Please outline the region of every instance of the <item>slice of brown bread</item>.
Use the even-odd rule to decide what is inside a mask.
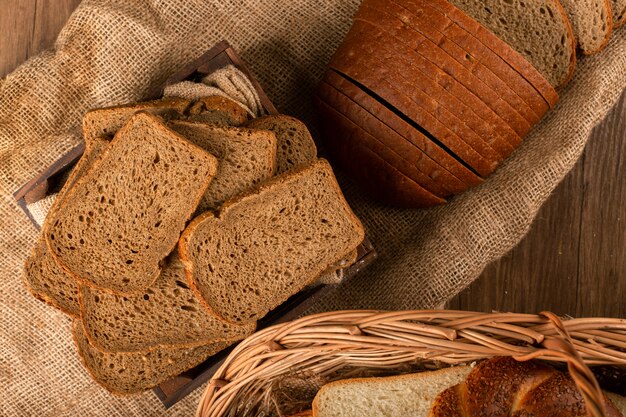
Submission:
[[[575,68],[576,59],[575,40],[573,32],[565,11],[558,0],[513,0],[509,1],[493,0],[449,0],[452,4],[480,23],[507,43],[530,62],[555,87],[563,86],[570,80]]]
[[[584,54],[588,55],[596,53],[603,49],[609,41],[612,32],[613,24],[613,20],[611,8],[609,0],[560,0],[567,14],[572,27],[577,44]]]
[[[151,350],[161,347],[195,347],[219,341],[232,341],[242,339],[256,330],[254,324],[240,326],[227,323],[210,314],[195,296],[188,285],[183,265],[176,254],[172,254],[168,259],[159,277],[154,284],[140,294],[125,296],[114,295],[85,286],[80,287],[80,300],[82,321],[89,343],[99,350],[107,352],[127,352]]]
[[[357,103],[373,117],[391,128],[401,137],[405,139],[425,154],[468,187],[479,185],[483,180],[463,164],[455,158],[440,145],[432,141],[402,117],[384,105],[359,87],[337,73],[333,71],[327,71],[323,80],[341,91]]]
[[[513,88],[496,76],[478,61],[470,62],[467,55],[473,53],[472,49],[464,50],[446,38],[439,29],[453,23],[443,15],[436,16],[436,11],[425,7],[422,15],[418,16],[390,0],[370,0],[363,3],[355,18],[369,21],[379,26],[432,62],[464,86],[485,103],[501,120],[489,118],[496,128],[505,129],[510,125],[516,127],[518,135],[523,135],[526,130],[540,119],[540,115],[547,110],[547,104],[540,95],[527,81],[523,80],[525,90],[532,90],[531,100],[532,106],[526,103]]]
[[[231,99],[221,96],[215,95],[201,98],[193,103],[186,112],[188,120],[193,121],[211,124],[217,124],[223,126],[239,126],[243,124],[248,120],[249,116],[247,111],[237,103]]]
[[[194,348],[163,348],[147,352],[131,353],[102,353],[89,344],[80,320],[74,319],[72,327],[72,333],[74,341],[83,364],[94,380],[110,392],[120,395],[125,395],[143,392],[203,362],[208,358],[229,346],[231,342],[218,342]]]
[[[228,199],[273,176],[276,170],[277,139],[272,132],[220,126],[201,123],[182,121],[170,121],[167,126],[191,142],[207,151],[216,157],[218,161],[217,173],[201,200],[196,213],[216,208]]]
[[[180,238],[179,251],[192,287],[214,315],[235,323],[249,323],[263,317],[271,310],[312,282],[324,271],[350,253],[364,238],[363,227],[346,202],[328,162],[319,160],[312,164],[275,178],[263,184],[257,189],[225,203],[216,214],[208,212],[193,220]]]
[[[153,283],[159,275],[159,264],[173,249],[184,227],[217,170],[217,162],[214,157],[164,126],[157,117],[146,113],[138,113],[118,132],[108,148],[87,174],[79,180],[65,198],[63,211],[43,230],[51,253],[64,270],[84,284],[120,293],[129,293],[141,291]]]
[[[22,275],[27,289],[37,298],[69,315],[80,316],[80,307],[78,301],[78,285],[76,281],[62,270],[48,251],[45,240],[42,234],[37,241],[31,254],[26,260]],[[109,145],[109,141],[101,138],[94,138],[86,147],[85,152],[72,171],[64,186],[58,194],[55,201],[47,214],[46,221],[48,222],[56,216],[56,212],[61,205],[67,193],[91,166],[101,155],[105,148]]]
[[[191,105],[190,101],[179,98],[167,98],[163,99],[150,101],[96,109],[87,112],[83,118],[83,133],[87,146],[94,138],[103,137],[112,139],[116,132],[136,113],[141,111],[153,114],[158,116],[165,120],[176,119],[183,117],[187,109]]]
[[[613,27],[616,28],[621,27],[626,21],[626,0],[611,0],[612,17],[613,23]]]
[[[278,141],[277,164],[277,174],[281,174],[297,167],[309,164],[317,158],[317,148],[309,131],[305,124],[299,120],[289,116],[283,115],[271,115],[254,119],[247,123],[247,127],[251,129],[259,129],[272,131],[276,136]]]

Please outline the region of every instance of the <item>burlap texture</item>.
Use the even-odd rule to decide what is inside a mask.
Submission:
[[[52,50],[33,58],[0,83],[0,274],[0,382],[1,414],[9,416],[47,415],[54,416],[98,415],[149,416],[165,414],[159,401],[150,393],[128,399],[114,398],[91,381],[81,366],[70,338],[70,322],[66,317],[28,295],[21,282],[20,268],[36,238],[36,231],[16,205],[11,194],[27,180],[78,143],[80,116],[90,108],[139,100],[181,66],[200,55],[219,40],[226,39],[236,47],[280,110],[312,122],[311,93],[332,53],[347,30],[359,0],[297,0],[286,2],[267,0],[87,0],[76,10]],[[604,117],[626,85],[626,30],[617,30],[607,49],[599,55],[581,60],[574,82],[561,94],[561,103],[486,184],[457,198],[449,206],[425,211],[404,211],[381,207],[371,202],[346,181],[342,181],[351,204],[362,219],[380,255],[377,263],[315,309],[358,307],[394,309],[434,307],[470,283],[488,262],[504,254],[524,235],[542,203],[578,159],[594,125]],[[198,390],[167,414],[188,416],[194,411],[199,394]]]

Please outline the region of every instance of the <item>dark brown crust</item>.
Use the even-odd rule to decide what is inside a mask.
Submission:
[[[530,64],[527,60],[504,41],[447,1],[448,0],[429,0],[429,5],[438,10],[459,26],[465,30],[471,35],[475,36],[480,42],[497,55],[502,57],[505,62],[522,75],[525,79],[529,81],[546,100],[550,107],[554,107],[558,101],[558,95],[555,89],[541,73]],[[402,4],[413,11],[420,10],[419,4],[424,2],[421,0],[405,0]],[[574,55],[574,63],[575,66],[575,53]]]
[[[330,67],[335,70],[357,81],[386,100],[397,109],[427,130],[482,176],[486,177],[494,171],[499,162],[495,159],[486,157],[473,146],[484,149],[485,145],[480,139],[474,143],[468,142],[472,137],[460,137],[456,132],[452,131],[447,122],[452,121],[455,126],[451,129],[458,128],[459,121],[445,109],[438,107],[435,115],[415,103],[391,82],[387,78],[388,70],[374,59],[364,55],[364,44],[356,48],[355,44],[360,42],[357,38],[353,43],[351,38],[356,34],[352,30],[339,48],[331,60]],[[432,100],[433,104],[437,107],[437,103]]]
[[[439,68],[437,79],[449,79],[444,86],[452,92],[457,83],[455,96],[467,101],[467,105],[483,119],[487,120],[501,136],[513,146],[518,145],[531,128],[541,117],[528,105],[505,83],[477,62],[470,61],[466,56],[474,56],[474,50],[462,51],[455,57],[451,56],[441,45],[445,39],[443,34],[432,29],[434,23],[430,18],[413,16],[411,12],[387,0],[371,0],[360,8],[357,18],[371,22],[392,35],[416,53],[424,57]],[[379,3],[388,3],[387,9],[395,15],[387,14],[385,10],[380,10]],[[547,106],[537,92],[533,89],[540,102]],[[473,72],[479,72],[483,78],[477,77]],[[370,8],[369,4],[376,5]],[[488,79],[486,83],[482,78]]]
[[[346,123],[350,123],[356,129],[360,130],[359,139],[363,145],[376,154],[399,171],[419,184],[425,189],[436,196],[443,198],[449,197],[452,193],[430,177],[428,174],[421,171],[416,164],[410,163],[406,158],[412,153],[422,153],[417,149],[411,146],[408,142],[404,141],[408,152],[399,153],[385,143],[385,138],[373,135],[360,125],[360,117],[355,117],[349,109],[357,107],[351,100],[333,87],[323,81],[318,87],[318,95],[322,100],[328,104],[332,103],[333,108],[346,117]],[[416,158],[421,159],[421,155]]]
[[[440,393],[435,399],[429,413],[429,417],[463,417],[465,416],[459,391],[462,384],[458,384],[449,388]]]
[[[338,112],[320,99],[315,99],[321,121],[322,130],[331,155],[335,161],[364,187],[370,194],[383,203],[406,208],[425,208],[445,204],[446,201],[434,195],[406,176],[366,147],[359,143],[359,138],[363,131]]]
[[[344,93],[357,103],[379,122],[383,123],[395,131],[397,135],[407,140],[440,165],[468,187],[480,185],[483,181],[482,179],[456,160],[443,149],[384,106],[348,80],[333,71],[328,71],[323,79],[328,83]]]
[[[425,109],[429,103],[435,103],[448,111],[460,122],[459,128],[464,137],[475,137],[473,143],[481,143],[485,146],[480,149],[473,147],[486,157],[498,159],[508,157],[516,146],[521,142],[521,138],[514,129],[497,116],[491,108],[459,82],[456,76],[451,76],[420,54],[403,44],[399,44],[393,36],[374,24],[363,20],[356,20],[351,31],[362,42],[369,45],[376,45],[376,53],[368,56],[375,59],[379,66],[384,66],[386,71],[392,73],[390,80],[399,85],[414,102],[419,102]],[[515,112],[525,131],[529,131],[530,125]],[[498,107],[506,105],[501,99]],[[466,68],[461,67],[464,73]]]
[[[604,39],[602,43],[596,50],[588,51],[581,49],[584,55],[593,55],[601,51],[606,47],[610,40],[615,26],[614,25],[612,9],[609,0],[604,0],[604,8],[607,15],[608,20],[607,25],[607,30]]]
[[[200,115],[204,112],[209,111],[217,111],[221,112],[231,120],[232,126],[239,126],[247,122],[249,117],[248,112],[232,99],[217,95],[204,97],[197,100],[190,106],[186,112],[191,119],[195,116]]]
[[[189,142],[182,136],[172,131],[162,124],[161,119],[151,114],[143,112],[139,112],[134,117],[138,114],[151,119],[158,124],[158,128],[168,130],[169,134],[174,136],[182,145],[190,148],[199,155],[206,155],[207,161],[211,161],[213,165],[213,175],[208,177],[199,188],[200,191],[197,196],[194,203],[185,218],[189,220],[209,185],[216,171],[217,161],[213,156],[197,146]],[[140,290],[129,292],[121,292],[111,289],[98,287],[87,279],[75,274],[57,255],[53,249],[50,237],[50,225],[47,223],[43,230],[43,234],[45,238],[50,254],[61,268],[71,277],[78,281],[80,284],[89,286],[96,289],[118,295],[123,295],[139,293],[144,290]],[[111,146],[109,146],[92,165],[82,177],[78,179],[74,185],[67,193],[65,197],[64,202],[70,199],[73,194],[77,192],[79,185],[89,181],[91,172],[97,169],[102,160],[108,156]],[[160,264],[154,275],[149,281],[145,288],[154,284],[161,271]],[[116,134],[111,144],[123,137]],[[123,128],[119,130],[121,132],[126,128]]]
[[[398,134],[392,129],[377,119],[358,104],[355,99],[349,96],[349,92],[343,91],[323,80],[317,90],[321,93],[321,89],[324,85],[330,96],[323,96],[324,100],[331,104],[345,116],[371,135],[379,140],[410,164],[415,167],[446,191],[448,195],[439,195],[443,198],[451,194],[463,192],[467,189],[467,185],[460,181],[427,155],[419,148]]]

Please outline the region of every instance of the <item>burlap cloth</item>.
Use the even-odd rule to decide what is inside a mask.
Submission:
[[[312,122],[311,93],[332,53],[347,30],[359,0],[168,0],[86,0],[80,5],[57,40],[54,49],[29,60],[0,83],[0,274],[0,416],[161,415],[163,408],[152,392],[125,400],[111,396],[90,380],[80,364],[71,341],[69,319],[29,295],[21,284],[20,269],[37,233],[15,204],[12,192],[80,141],[78,129],[82,113],[91,108],[138,100],[172,73],[224,38],[231,42],[254,71],[275,105],[282,111]],[[364,308],[396,309],[435,307],[470,283],[489,262],[503,255],[523,237],[542,203],[578,159],[594,125],[605,116],[626,85],[626,31],[620,29],[602,54],[581,60],[575,79],[561,95],[561,103],[486,184],[457,198],[449,206],[425,211],[404,211],[381,207],[371,202],[346,181],[342,180],[348,199],[363,222],[380,255],[377,263],[315,309]],[[190,415],[195,408],[200,389],[169,411],[171,415]]]

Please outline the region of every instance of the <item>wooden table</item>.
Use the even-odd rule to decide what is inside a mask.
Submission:
[[[621,100],[601,125],[597,127],[582,158],[540,211],[530,233],[511,253],[489,266],[479,279],[465,291],[449,303],[448,307],[470,310],[532,312],[547,310],[575,316],[600,315],[626,317],[626,99],[623,95]],[[3,0],[0,15],[0,76],[4,76],[29,57],[52,45],[61,27],[80,0]]]

